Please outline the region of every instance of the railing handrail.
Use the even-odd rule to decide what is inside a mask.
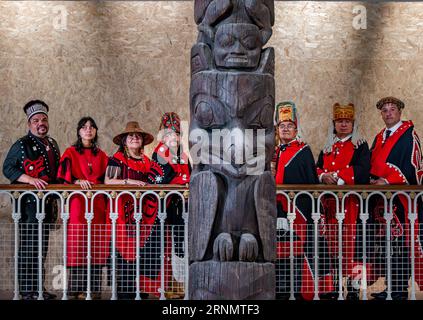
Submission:
[[[137,190],[141,191],[156,190],[184,190],[182,191],[189,190],[188,184],[183,185],[173,184],[148,185],[144,186],[129,185],[125,184],[119,185],[101,184],[92,185],[92,189],[89,191],[104,190],[110,190],[114,191],[125,190]],[[57,190],[61,191],[72,190],[83,190],[80,186],[76,184],[48,184],[45,190]],[[35,190],[34,186],[27,184],[0,184],[0,190]]]
[[[313,184],[280,184],[276,186],[276,190],[309,191],[349,191],[353,190],[358,191],[377,191],[375,190],[384,191],[423,191],[423,185],[372,185],[368,184],[364,185],[335,185]],[[141,191],[154,190],[189,190],[189,185],[188,183],[184,185],[172,184],[158,184],[142,186],[128,185],[123,184],[119,185],[101,184],[92,185],[92,190],[137,190]],[[76,184],[49,184],[45,190],[83,190],[80,186]],[[0,190],[35,190],[34,186],[27,184],[0,184]]]
[[[277,190],[286,191],[284,190],[301,191],[303,190],[308,191],[349,191],[353,190],[358,191],[418,191],[423,191],[423,185],[369,185],[335,185],[313,184],[288,184],[282,185],[283,184],[275,186]]]

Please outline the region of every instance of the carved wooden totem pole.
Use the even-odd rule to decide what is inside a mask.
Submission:
[[[274,110],[274,48],[262,49],[271,36],[274,22],[274,0],[195,0],[195,20],[198,25],[199,34],[198,39],[191,52],[190,122],[190,145],[193,158],[200,159],[194,166],[190,186],[189,230],[189,299],[275,299],[275,268],[273,263],[276,256],[276,208],[275,183],[270,171],[270,162],[274,146],[273,114]]]

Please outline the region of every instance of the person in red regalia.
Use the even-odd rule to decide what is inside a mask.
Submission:
[[[123,184],[137,186],[143,186],[148,183],[150,174],[155,165],[143,152],[144,146],[150,144],[154,139],[152,135],[142,130],[137,122],[132,121],[127,123],[125,131],[113,138],[113,142],[119,146],[118,150],[109,160],[105,180],[105,184]],[[116,263],[118,299],[134,299],[136,290],[136,226],[134,204],[133,198],[129,195],[124,195],[119,198],[116,234],[117,264]],[[140,243],[140,288],[143,292],[141,297],[148,297],[148,292],[158,296],[161,282],[160,241],[160,222],[158,216],[158,202],[153,196],[146,196],[143,201],[139,245]],[[165,284],[168,277],[165,271]],[[154,171],[159,171],[161,167],[157,167]],[[164,251],[167,257],[168,252]],[[165,256],[165,263],[168,261]]]
[[[333,118],[329,127],[328,139],[324,148],[320,153],[317,164],[317,170],[320,182],[329,185],[340,185],[369,184],[370,152],[367,142],[360,138],[354,107],[351,103],[345,106],[335,103],[333,107]],[[359,200],[354,196],[349,196],[345,201],[345,217],[343,221],[342,242],[342,275],[347,277],[347,300],[359,300],[359,285],[354,281],[361,273],[362,267],[362,256],[361,252],[362,234],[359,213]],[[338,265],[338,221],[336,217],[336,200],[332,197],[328,196],[323,198],[323,204],[324,236],[328,239],[331,269],[337,285],[343,279],[338,279],[339,272]],[[338,292],[329,293],[328,298],[337,298]],[[367,268],[367,275],[371,270]]]
[[[421,146],[419,138],[415,131],[412,121],[401,121],[401,116],[404,103],[395,97],[387,97],[378,101],[376,106],[381,112],[382,118],[386,126],[376,136],[371,149],[371,183],[375,185],[414,185],[421,184],[423,175]],[[411,247],[409,215],[407,198],[401,195],[394,199],[393,216],[391,223],[391,243],[392,253],[391,257],[392,293],[392,300],[406,300],[408,296],[408,283],[411,273],[410,261]],[[376,224],[373,233],[375,245],[371,248],[373,253],[371,256],[375,264],[379,266],[379,276],[384,276],[386,281],[385,267],[386,224],[382,199],[377,197],[371,204],[371,221]],[[422,240],[418,230],[419,222],[422,218],[422,205],[418,209],[418,217],[415,224],[415,237],[414,241],[415,251],[415,279],[419,286],[423,288],[423,261]],[[384,300],[388,297],[387,290],[372,295],[375,299]]]
[[[86,190],[91,189],[93,184],[104,184],[104,177],[109,157],[97,146],[98,134],[98,128],[94,120],[90,117],[83,117],[77,124],[77,140],[71,147],[67,148],[61,158],[58,173],[58,180],[66,184],[77,184]],[[67,266],[69,270],[69,294],[79,299],[86,299],[87,281],[87,226],[85,200],[81,195],[75,195],[70,199],[69,208],[70,215],[67,230]],[[103,236],[106,219],[106,204],[104,196],[97,196],[94,201],[94,208],[90,208],[90,201],[88,201],[88,212],[94,212],[91,230],[91,288],[93,298],[100,298],[101,284],[101,269],[106,263],[108,252]]]
[[[162,115],[159,131],[160,142],[156,147],[152,155],[152,160],[160,166],[160,171],[155,173],[153,183],[162,184],[172,184],[187,185],[190,180],[190,175],[191,169],[187,155],[183,150],[181,144],[181,134],[180,119],[179,115],[173,112],[167,112]],[[175,195],[168,197],[166,205],[167,211],[167,224],[171,227],[173,252],[172,259],[177,260],[184,257],[184,221],[182,216],[184,203],[180,196]],[[174,278],[168,291],[166,294],[167,298],[184,298],[184,291],[181,283]],[[176,261],[171,262],[176,265]]]
[[[293,102],[286,101],[276,105],[275,121],[277,125],[277,136],[280,142],[275,148],[275,152],[272,162],[274,169],[276,184],[317,184],[318,180],[313,155],[309,146],[302,141],[296,107]],[[314,260],[313,235],[312,204],[310,198],[304,195],[299,197],[296,203],[296,216],[294,222],[294,289],[296,299],[312,300],[314,296]],[[289,224],[287,218],[288,207],[286,197],[277,194],[277,231],[276,292],[276,299],[288,299],[290,295],[290,243]],[[325,285],[327,281],[326,270],[319,268],[319,290],[324,292],[333,290]],[[326,247],[323,239],[319,236],[319,247],[321,251]]]

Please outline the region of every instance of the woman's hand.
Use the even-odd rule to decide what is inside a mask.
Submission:
[[[79,179],[75,181],[75,184],[79,184],[80,185],[82,189],[87,190],[91,189],[92,187],[91,183],[87,180],[83,180]]]
[[[124,181],[126,181],[125,185],[126,184],[141,186],[145,186],[147,183],[143,181],[131,179],[127,179]]]

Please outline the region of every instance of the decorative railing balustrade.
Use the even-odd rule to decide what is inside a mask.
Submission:
[[[289,238],[289,247],[283,247],[285,251],[282,256],[288,257],[289,299],[295,299],[295,293],[302,290],[295,287],[295,258],[299,256],[298,249],[302,249],[313,278],[312,288],[302,285],[303,292],[313,294],[313,299],[319,299],[320,283],[324,275],[330,274],[334,281],[338,300],[343,300],[345,295],[344,286],[359,290],[362,301],[368,299],[369,284],[374,284],[372,292],[386,290],[388,301],[394,291],[408,292],[411,300],[416,300],[416,280],[421,283],[423,270],[422,265],[423,253],[421,245],[423,238],[422,229],[417,222],[419,216],[421,220],[423,188],[419,186],[382,186],[360,185],[353,186],[297,185],[278,186],[277,194],[286,201],[288,226],[284,232]],[[297,210],[300,202],[308,206],[308,223],[295,226],[300,214]],[[403,218],[397,202],[404,206],[408,212]],[[302,233],[304,241],[297,241],[293,238]],[[380,276],[385,278],[386,288],[382,281],[376,282]],[[278,235],[283,238],[281,231],[285,228],[278,226]],[[357,215],[355,220],[351,215],[355,211]],[[407,282],[411,279],[409,289]],[[325,291],[332,291],[327,287]]]
[[[110,258],[107,265],[110,271],[111,300],[117,299],[117,272],[124,279],[120,289],[125,293],[134,291],[134,299],[141,299],[141,289],[143,285],[147,287],[144,292],[158,295],[161,299],[165,299],[165,281],[170,283],[176,272],[179,276],[179,280],[186,289],[188,261],[187,253],[188,188],[184,186],[173,186],[169,185],[138,187],[99,185],[88,191],[82,190],[71,185],[51,185],[45,190],[39,191],[23,185],[2,185],[0,189],[0,195],[10,199],[10,211],[13,223],[2,223],[4,241],[1,245],[1,257],[13,256],[13,266],[11,270],[5,258],[0,268],[2,273],[1,278],[3,283],[9,282],[5,279],[13,274],[13,299],[19,299],[21,294],[33,290],[33,281],[37,282],[38,297],[43,297],[45,280],[42,267],[48,258],[43,255],[45,248],[45,233],[50,234],[47,251],[56,255],[56,263],[50,260],[51,269],[60,269],[61,281],[57,276],[48,282],[56,282],[56,286],[50,285],[54,290],[62,290],[62,299],[68,299],[68,281],[67,268],[70,258],[67,253],[69,249],[77,256],[81,256],[81,250],[86,259],[86,274],[78,272],[75,283],[86,281],[86,299],[91,300],[91,279],[94,259],[92,249],[96,249],[98,255],[103,256],[108,251]],[[74,197],[81,199],[85,208],[85,224],[70,222],[69,204]],[[31,198],[36,200],[36,223],[20,223],[22,198],[29,202]],[[168,225],[167,204],[175,196],[181,200],[180,212],[182,225]],[[107,205],[104,215],[108,223],[93,223],[95,200],[102,196]],[[45,223],[46,215],[46,200],[54,196],[58,205],[58,217],[55,223]],[[156,205],[156,219],[150,220],[150,225],[143,224],[145,203],[147,198]],[[155,269],[154,280],[146,279],[143,283],[139,281],[131,281],[129,278],[140,279],[142,268],[146,277],[150,279],[149,269]],[[178,270],[170,270],[169,253],[179,260]],[[168,242],[175,242],[179,242],[179,256],[174,254],[174,246],[168,253]],[[28,256],[28,250],[36,251],[37,266],[34,266],[33,256]],[[142,246],[141,242],[150,248],[141,260]],[[119,209],[124,220],[119,224],[118,216]],[[117,256],[121,256],[121,261],[130,261],[131,263],[122,262],[118,266]],[[82,265],[80,257],[72,265]],[[118,205],[133,206],[122,210]],[[0,284],[3,291],[11,288]],[[127,196],[124,203],[119,202],[120,198]],[[20,241],[28,244],[20,249]],[[32,279],[34,271],[37,273],[38,279]],[[35,242],[36,246],[29,243],[28,237]],[[62,256],[61,263],[57,261],[58,254]],[[124,271],[136,274],[125,276]],[[78,246],[69,248],[70,242]],[[81,243],[86,244],[86,248],[80,248]],[[26,256],[23,262],[20,256]],[[59,228],[60,236],[55,231]],[[175,240],[175,233],[180,239]],[[130,282],[134,287],[127,287]],[[50,233],[56,233],[53,238]],[[26,269],[31,269],[29,274]],[[13,244],[13,248],[7,247]]]
[[[39,191],[23,185],[1,185],[0,190],[1,203],[0,238],[0,299],[20,299],[23,293],[34,290],[35,282],[37,298],[41,300],[45,291],[53,291],[62,299],[69,299],[74,292],[69,287],[71,279],[83,288],[84,298],[120,299],[126,292],[132,299],[140,299],[149,293],[149,298],[187,298],[188,266],[188,186],[169,185],[138,187],[99,185],[87,192],[71,185],[51,185],[45,190]],[[368,186],[280,185],[276,193],[285,202],[286,218],[279,218],[277,227],[278,251],[276,278],[278,297],[320,299],[328,292],[336,292],[336,298],[342,300],[352,290],[359,293],[362,300],[370,299],[370,293],[386,289],[388,299],[410,278],[409,299],[421,298],[417,284],[422,280],[421,262],[423,258],[420,244],[423,238],[422,229],[416,222],[423,193],[421,186]],[[69,213],[69,202],[75,197],[79,197],[85,210],[85,224],[74,224]],[[35,198],[36,222],[21,223],[22,202]],[[97,223],[92,207],[99,196],[106,202],[107,223]],[[175,225],[169,212],[169,200],[176,197],[183,203],[179,212],[182,216],[182,223]],[[46,200],[53,195],[56,199],[58,214],[56,223],[46,222]],[[124,196],[130,199],[134,214],[132,218],[128,216],[129,208],[123,221],[118,217],[119,201]],[[144,205],[147,197],[157,204],[157,221],[149,220]],[[399,200],[409,209],[404,223],[396,207]],[[98,256],[105,258],[99,272],[95,273]],[[84,266],[71,274],[69,266]],[[356,220],[351,218],[351,212],[358,214]],[[46,229],[50,235],[46,243],[45,237]],[[129,221],[130,229],[121,224]],[[32,250],[34,254],[29,256],[25,251]],[[75,255],[84,260],[75,262]],[[171,295],[179,289],[179,295]],[[25,241],[30,244],[22,248]]]

